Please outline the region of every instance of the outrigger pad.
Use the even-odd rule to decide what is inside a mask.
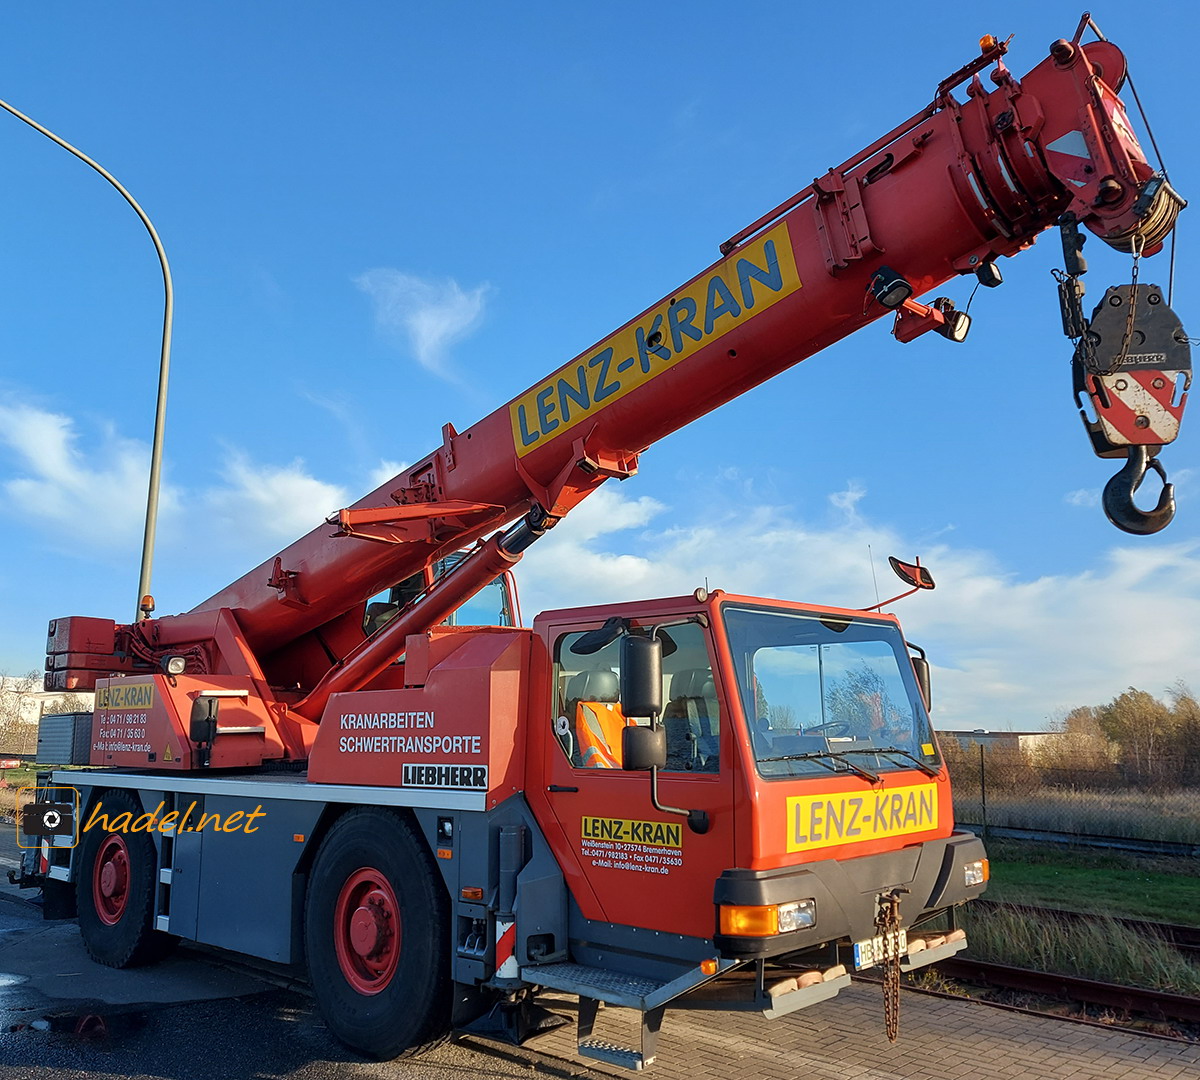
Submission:
[[[535,1037],[570,1023],[568,1018],[544,1008],[526,997],[519,1000],[498,1002],[486,1013],[461,1029],[470,1034],[520,1046]]]

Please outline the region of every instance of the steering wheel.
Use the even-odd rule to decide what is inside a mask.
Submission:
[[[827,723],[807,728],[804,732],[805,735],[823,735],[829,737],[838,737],[844,735],[850,730],[851,724],[847,721],[833,721]]]

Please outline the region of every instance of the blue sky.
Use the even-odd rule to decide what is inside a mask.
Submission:
[[[8,6],[0,15],[0,96],[98,159],[126,184],[154,219],[173,264],[177,301],[164,497],[153,587],[161,613],[185,610],[439,443],[442,423],[468,426],[710,264],[720,241],[927,103],[938,81],[975,55],[981,33],[1016,34],[1008,65],[1021,76],[1078,23],[1080,7],[1058,2],[962,5],[933,16],[896,18],[890,4],[859,5],[850,38],[844,14],[808,5],[426,5],[251,3]],[[1160,695],[1179,679],[1200,691],[1200,480],[1192,424],[1163,455],[1181,506],[1174,525],[1154,538],[1126,537],[1105,522],[1097,496],[1114,465],[1094,458],[1075,410],[1051,271],[1062,256],[1053,234],[1004,265],[1005,286],[976,296],[969,342],[956,347],[933,334],[901,347],[881,321],[650,449],[637,479],[604,489],[527,556],[521,568],[524,610],[688,592],[698,585],[856,607],[875,600],[869,551],[886,597],[886,555],[923,556],[940,587],[897,606],[909,636],[931,651],[938,727],[1040,727],[1073,705],[1102,703],[1132,684]],[[0,197],[0,672],[40,668],[46,620],[71,613],[130,619],[135,601],[161,314],[160,276],[148,237],[120,197],[82,164],[7,114],[0,115]],[[1190,5],[1170,4],[1165,22],[1119,5],[1093,14],[1125,51],[1176,187],[1200,200],[1200,152],[1188,84],[1199,19]],[[1174,306],[1194,335],[1198,332],[1195,208],[1182,217]],[[1128,280],[1129,259],[1091,243],[1088,310],[1107,285]],[[1142,279],[1166,283],[1165,257],[1147,264]],[[970,281],[941,290],[965,303]]]

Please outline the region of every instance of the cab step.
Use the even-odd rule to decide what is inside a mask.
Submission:
[[[642,1071],[655,1060],[657,1040],[667,1005],[674,999],[707,982],[732,966],[734,962],[726,961],[712,974],[706,974],[697,966],[682,967],[669,978],[654,978],[569,962],[526,966],[521,969],[521,977],[524,981],[547,988],[577,995],[579,999],[577,1051],[579,1055],[632,1071]],[[636,1010],[640,1020],[640,1048],[621,1045],[593,1034],[601,1003]]]
[[[577,1052],[581,1057],[589,1058],[632,1071],[641,1071],[653,1063],[656,1056],[657,1042],[666,1008],[664,1004],[640,1014],[640,1047],[635,1050],[592,1035],[600,1004],[598,999],[581,997],[579,1005]]]

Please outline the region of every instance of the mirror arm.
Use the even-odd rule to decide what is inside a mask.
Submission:
[[[707,812],[703,810],[689,810],[665,805],[660,802],[658,791],[658,768],[653,766],[650,770],[650,779],[651,801],[655,809],[661,812],[685,816],[690,830],[697,834],[702,835],[709,831],[710,821]]]

